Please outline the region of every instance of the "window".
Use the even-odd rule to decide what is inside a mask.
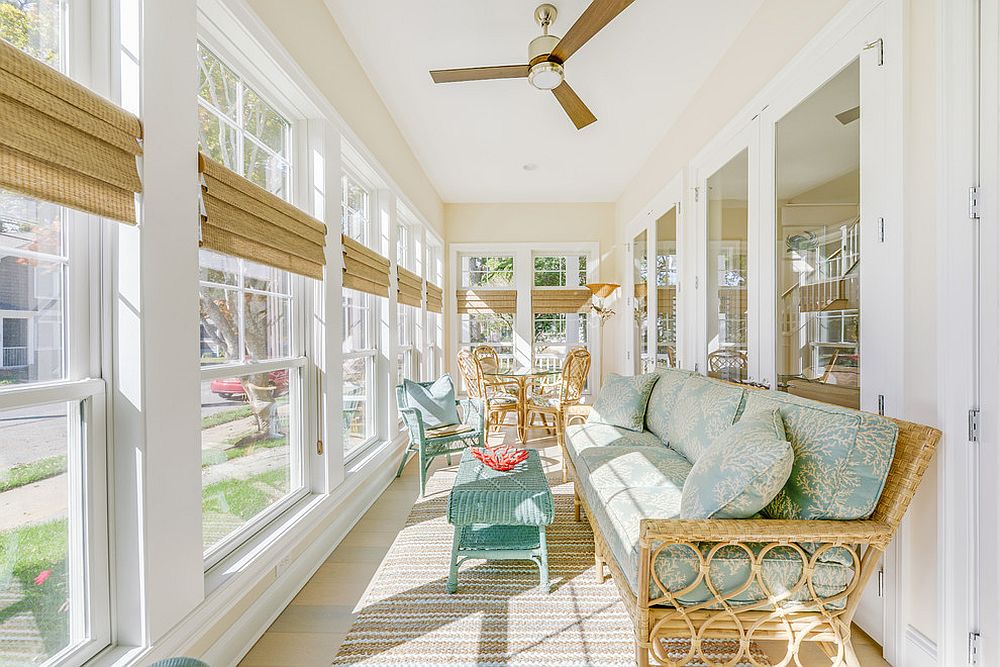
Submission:
[[[349,455],[375,440],[377,436],[376,425],[376,412],[377,380],[376,376],[377,346],[377,328],[376,297],[356,290],[343,289],[343,418],[345,455]]]
[[[462,286],[466,288],[492,287],[497,288],[504,287],[508,288],[514,286],[514,258],[510,256],[462,256],[461,281]]]
[[[581,345],[588,345],[588,318],[585,314],[573,313],[555,313],[533,312],[532,362],[536,367],[550,369],[561,368],[565,356],[570,348]],[[578,288],[588,283],[588,257],[584,254],[542,255],[533,257],[533,286],[537,288]]]
[[[105,388],[98,361],[89,357],[90,343],[100,335],[89,316],[90,275],[100,275],[100,267],[90,263],[89,244],[101,228],[94,218],[20,194],[0,190],[0,400],[0,508],[0,663],[5,664],[41,664],[54,659],[83,663],[110,643],[108,562],[101,554],[107,552],[107,498],[103,484],[107,458],[104,426],[98,419],[105,411]],[[55,0],[32,2],[0,2],[0,37],[63,73],[70,70],[66,46],[68,31],[66,2]]]
[[[203,249],[200,253],[201,360],[203,545],[209,567],[306,493],[303,383],[302,376],[307,363],[300,314],[305,312],[300,278],[288,272]],[[199,82],[200,150],[265,189],[285,199],[290,198],[291,123],[211,51],[198,44]]]
[[[290,145],[291,123],[212,52],[199,42],[198,47],[199,79],[199,148],[212,158],[263,188],[284,199],[290,199]]]
[[[343,233],[363,244],[368,245],[371,234],[370,227],[370,216],[371,192],[361,184],[359,180],[344,173],[342,179],[342,195]]]
[[[396,370],[396,384],[401,383],[403,379],[420,380],[418,364],[419,353],[418,346],[418,316],[422,310],[407,304],[397,303],[397,319],[398,331]],[[397,236],[396,259],[398,266],[420,275],[422,264],[420,257],[420,228],[413,220],[412,214],[400,205],[397,209]]]
[[[444,342],[443,313],[427,311],[427,355],[426,359],[427,369],[427,377],[431,379],[439,377],[444,371]],[[426,281],[438,287],[443,287],[443,254],[440,246],[428,242],[426,249]]]
[[[534,285],[537,287],[565,287],[567,284],[567,257],[534,257]]]
[[[490,345],[496,349],[502,360],[513,362],[514,354],[514,313],[500,313],[474,312],[461,314],[460,322],[461,332],[459,343],[461,347],[469,348],[484,344]],[[462,256],[461,261],[461,286],[466,289],[513,288],[515,264],[513,256]]]

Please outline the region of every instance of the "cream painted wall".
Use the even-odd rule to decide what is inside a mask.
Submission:
[[[616,280],[617,272],[615,245],[615,206],[611,203],[559,203],[543,204],[477,203],[473,204],[445,204],[444,211],[446,244],[459,243],[519,243],[598,242],[600,250],[599,279],[607,281]],[[605,328],[602,349],[606,372],[613,355],[616,328],[610,321]],[[450,314],[446,313],[446,332],[451,325]],[[446,354],[449,360],[453,354],[447,341]]]
[[[443,232],[443,209],[441,199],[344,37],[338,26],[322,0],[246,0],[249,4],[380,163],[435,230]]]

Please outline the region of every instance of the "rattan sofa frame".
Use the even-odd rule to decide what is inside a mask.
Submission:
[[[835,666],[861,667],[851,641],[851,625],[865,586],[877,570],[880,558],[894,536],[934,454],[941,432],[935,428],[894,419],[900,430],[887,481],[872,517],[859,521],[641,519],[637,592],[633,592],[620,566],[616,563],[583,495],[579,493],[579,479],[563,437],[559,439],[566,474],[573,481],[577,521],[582,508],[594,532],[597,576],[604,583],[607,570],[616,584],[633,623],[636,637],[636,664],[643,667],[651,664],[678,667],[701,661],[714,667],[729,667],[742,661],[760,665],[750,652],[752,640],[782,640],[788,645],[780,665],[801,665],[798,655],[803,642],[817,642]],[[854,576],[844,591],[832,597],[821,597],[813,586],[812,577],[818,558],[835,547],[846,547],[854,557]],[[700,560],[700,570],[692,584],[683,590],[671,592],[656,576],[652,566],[661,550],[671,545],[689,549]],[[797,554],[803,564],[801,579],[790,590],[769,591],[762,575],[761,562],[768,551],[780,547]],[[722,592],[714,586],[710,572],[711,561],[723,547],[743,549],[751,560],[750,575],[737,590]],[[715,662],[702,649],[702,639],[723,638],[739,642],[738,654],[726,663]],[[689,654],[671,662],[662,640],[667,638],[690,639]],[[759,603],[738,602],[732,599],[755,583],[769,598]],[[679,600],[702,583],[707,586],[712,598],[700,604],[685,604]],[[567,410],[564,426],[586,421],[590,406],[573,406]],[[811,545],[808,552],[798,545]],[[651,577],[655,595],[650,594]]]

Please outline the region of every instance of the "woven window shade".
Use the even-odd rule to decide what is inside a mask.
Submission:
[[[390,263],[388,259],[346,235],[342,235],[342,241],[344,262],[343,287],[357,290],[378,296],[388,297],[390,284],[389,277]]]
[[[560,289],[532,289],[532,312],[537,313],[580,313],[589,312],[591,304],[592,294],[590,290],[585,288],[564,288]]]
[[[483,313],[510,314],[516,312],[517,290],[458,290],[456,294],[458,313]]]
[[[419,308],[422,304],[423,284],[422,278],[416,274],[402,267],[397,267],[398,297],[398,302],[402,304]]]
[[[443,314],[444,310],[443,297],[443,289],[434,284],[427,282],[427,307],[428,311]]]
[[[202,176],[203,213],[200,246],[206,248],[321,280],[325,263],[325,247],[326,226],[286,201],[270,193],[206,156],[199,154],[199,170]]]
[[[0,39],[0,187],[65,206],[130,224],[136,224],[136,194],[142,189],[137,160],[141,153],[142,126],[138,118]]]
[[[674,318],[674,307],[675,287],[670,286],[666,287],[659,287],[657,290],[657,314],[667,314],[670,318]]]

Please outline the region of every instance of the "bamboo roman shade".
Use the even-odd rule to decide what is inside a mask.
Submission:
[[[423,282],[422,278],[416,274],[402,267],[397,267],[398,297],[398,302],[405,305],[413,306],[419,308],[422,304]]]
[[[223,253],[240,257],[319,280],[324,276],[326,226],[288,202],[272,194],[203,154],[199,154],[199,170],[202,176],[203,207],[200,246]]]
[[[142,125],[138,118],[4,41],[0,39],[0,187],[65,206],[131,224],[136,222],[136,194],[142,191],[137,159],[141,154]]]
[[[389,278],[390,264],[389,260],[347,235],[342,235],[342,240],[344,263],[343,286],[378,296],[388,297],[390,282]]]
[[[516,312],[517,290],[458,290],[456,294],[458,313],[475,313],[486,314],[490,313],[501,314],[511,314]]]
[[[440,313],[444,313],[443,294],[443,289],[429,282],[427,284],[427,310],[431,312]]]
[[[584,313],[590,310],[592,294],[588,288],[561,288],[557,289],[532,289],[532,309],[534,313]]]

